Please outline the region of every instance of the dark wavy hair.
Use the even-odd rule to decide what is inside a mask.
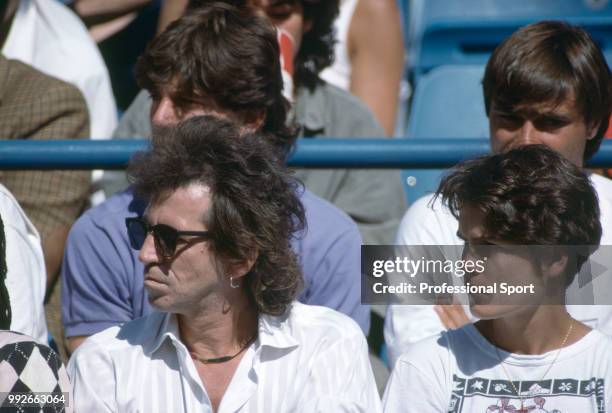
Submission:
[[[583,158],[588,161],[597,151],[608,127],[611,110],[611,94],[612,80],[610,70],[602,53],[593,40],[583,29],[558,21],[544,21],[526,26],[517,31],[498,46],[487,63],[483,84],[485,106],[488,116],[492,103],[504,108],[512,109],[520,105],[549,103],[555,105],[560,104],[571,96],[575,99],[575,105],[586,125],[597,130],[594,138],[587,141]]]
[[[297,87],[307,87],[310,91],[314,89],[316,85],[322,82],[319,76],[320,72],[331,64],[334,58],[334,41],[335,43],[333,24],[339,12],[339,0],[300,0],[304,9],[304,20],[312,24],[311,29],[305,33],[299,50],[294,63],[295,68],[294,81]]]
[[[136,77],[139,84],[155,98],[163,90],[170,91],[173,102],[180,108],[189,108],[195,106],[208,107],[211,100],[222,109],[250,115],[261,111],[265,116],[262,128],[266,138],[274,144],[281,156],[286,157],[295,142],[297,128],[287,120],[289,103],[282,94],[283,86],[278,43],[275,29],[266,18],[256,16],[250,8],[238,8],[224,1],[205,1],[200,7],[188,9],[186,13],[152,41],[136,64]]]
[[[598,199],[596,191],[583,171],[561,155],[542,145],[526,145],[501,154],[482,157],[462,163],[452,169],[442,180],[436,194],[447,204],[452,214],[458,219],[462,208],[467,205],[475,207],[485,214],[484,229],[487,238],[504,241],[519,245],[573,246],[599,246],[602,232]],[[578,257],[572,268],[580,268],[589,254]],[[568,284],[572,281],[575,274],[571,274]]]
[[[130,161],[128,172],[138,194],[153,203],[159,202],[172,191],[193,183],[203,184],[211,188],[212,198],[210,210],[201,218],[211,234],[209,244],[212,252],[225,268],[231,263],[241,263],[256,255],[256,262],[245,278],[250,298],[260,313],[281,315],[302,287],[302,273],[296,256],[291,248],[291,240],[295,232],[303,229],[305,224],[304,209],[298,197],[301,186],[275,158],[272,146],[256,134],[241,135],[237,125],[211,116],[196,116],[169,128],[154,128],[150,150],[137,155]]]
[[[292,0],[301,2],[304,12],[304,21],[311,24],[310,30],[306,31],[302,39],[301,45],[294,62],[295,72],[293,77],[296,88],[304,87],[312,91],[322,81],[319,76],[320,72],[331,64],[334,58],[334,45],[335,41],[333,24],[339,12],[339,0]],[[243,9],[250,7],[252,0],[225,0],[225,2]],[[206,0],[189,0],[188,9],[196,9],[209,2]]]

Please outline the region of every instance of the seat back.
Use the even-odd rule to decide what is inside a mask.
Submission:
[[[414,59],[411,63],[417,76],[438,66],[450,64],[485,64],[494,48],[520,27],[540,20],[563,20],[582,27],[589,32],[608,60],[612,62],[612,1],[607,0],[435,0],[413,0],[411,20],[412,27],[410,43],[412,49],[409,55]]]
[[[441,66],[424,75],[416,88],[410,116],[408,129],[406,133],[407,138],[425,138],[429,139],[446,138],[488,138],[488,121],[485,111],[481,84],[484,71],[484,66],[455,65],[457,66]],[[401,172],[408,203],[412,203],[420,197],[436,190],[444,170],[440,169],[408,169]]]

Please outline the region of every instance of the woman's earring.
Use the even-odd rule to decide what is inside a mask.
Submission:
[[[239,282],[238,284],[234,284],[234,277],[232,276],[230,276],[230,287],[236,289],[234,288],[239,288],[240,286]]]

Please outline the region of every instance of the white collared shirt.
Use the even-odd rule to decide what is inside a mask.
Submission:
[[[348,317],[327,308],[294,303],[287,315],[280,317],[265,315],[259,317],[258,338],[246,351],[221,401],[218,412],[381,412],[381,406],[369,360],[366,340],[358,325]],[[112,327],[87,339],[72,356],[68,368],[73,386],[76,411],[93,412],[212,412],[212,406],[187,349],[179,339],[177,317],[164,313],[154,313],[148,316],[117,327]]]

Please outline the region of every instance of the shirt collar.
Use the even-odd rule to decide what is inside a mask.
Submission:
[[[275,316],[264,314],[260,314],[258,322],[258,340],[260,348],[269,347],[280,349],[287,349],[300,346],[298,340],[293,336],[289,319],[290,307],[286,313],[280,316]],[[176,314],[158,312],[151,315],[145,324],[145,332],[148,336],[143,341],[143,347],[146,354],[150,355],[158,350],[167,338],[173,341],[180,341],[178,323]]]
[[[173,341],[180,341],[179,336],[178,322],[175,314],[158,312],[151,315],[145,325],[145,330],[150,336],[144,341],[143,346],[145,354],[150,355],[159,349],[168,337]]]
[[[290,307],[282,316],[275,316],[264,314],[260,315],[258,324],[259,342],[262,348],[267,346],[279,349],[287,349],[299,346],[299,342],[292,334],[289,317],[290,311]]]

